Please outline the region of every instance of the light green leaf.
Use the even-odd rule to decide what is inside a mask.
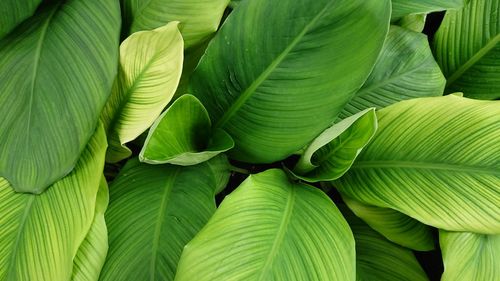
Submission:
[[[404,16],[411,14],[420,13],[427,13],[446,10],[451,9],[459,9],[463,7],[466,0],[417,0],[419,1],[411,0],[392,0],[392,10],[391,21],[397,20]]]
[[[0,178],[0,280],[33,281],[43,281],[70,280],[73,270],[73,260],[86,236],[92,224],[96,207],[96,199],[103,168],[106,145],[106,138],[103,127],[99,126],[80,158],[74,170],[67,176],[57,182],[40,195],[17,193],[13,190],[6,180]]]
[[[388,208],[382,208],[370,205],[367,205],[346,196],[342,196],[343,200],[349,208],[356,216],[360,218],[372,228],[389,240],[405,247],[419,251],[429,251],[434,249],[434,243],[431,228],[408,216],[392,209]]]
[[[361,89],[355,95],[352,100],[348,103],[340,114],[340,118],[344,118],[367,108],[374,107],[378,109],[382,108],[403,100],[420,97],[435,96],[442,96],[446,81],[434,59],[426,36],[397,26],[391,26],[388,36],[374,69]]]
[[[441,25],[434,37],[433,47],[437,61],[441,67],[447,79],[447,92],[461,91],[468,97],[480,99],[500,99],[500,12],[500,0],[473,0],[468,3],[463,10],[447,12]]]
[[[388,0],[284,0],[280,1],[253,0],[242,2],[231,14],[209,45],[206,52],[190,80],[190,92],[199,98],[209,113],[215,128],[225,129],[235,140],[235,148],[229,153],[232,158],[246,162],[268,163],[283,159],[302,148],[334,122],[339,112],[365,80],[374,65],[388,29],[390,8]]]
[[[339,206],[342,213],[348,222],[354,236],[356,245],[356,279],[359,281],[363,280],[378,281],[399,281],[403,280],[408,281],[423,281],[428,280],[428,278],[415,257],[411,250],[402,247],[390,242],[378,233],[372,229],[343,206]]]
[[[0,3],[0,39],[7,34],[16,27],[16,26],[27,18],[33,15],[36,9],[41,2],[41,0],[2,0]]]
[[[417,32],[421,32],[424,30],[427,14],[423,13],[419,14],[410,14],[401,18],[401,19],[397,21],[397,25],[398,25],[404,28]]]
[[[236,190],[226,197],[207,224],[184,249],[178,268],[175,280],[329,280],[355,280],[355,263],[354,240],[348,225],[331,200],[320,190],[307,185],[289,182],[285,173],[281,170],[273,169],[247,178]]]
[[[487,234],[500,233],[500,210],[497,205],[500,200],[500,122],[500,101],[478,101],[452,95],[448,96],[417,99],[401,102],[378,111],[379,129],[373,140],[361,153],[347,174],[334,183],[343,194],[366,204],[395,209],[429,225],[452,231],[470,231]]]
[[[124,144],[133,140],[149,128],[172,98],[178,85],[182,71],[183,55],[183,41],[178,29],[178,22],[172,22],[164,26],[151,31],[142,31],[133,34],[122,43],[120,49],[120,60],[119,75],[101,118],[104,122],[107,129],[110,145],[107,155],[107,162],[118,162],[130,156],[131,152]]]
[[[0,176],[5,177],[16,191],[23,192],[39,193],[71,171],[94,131],[101,111],[108,97],[116,71],[120,18],[118,2],[111,0],[69,0],[45,5],[35,16],[26,21],[13,32],[0,41],[0,115],[3,119],[0,123]]]
[[[472,281],[485,280],[498,281],[500,277],[500,235],[485,235],[463,232],[448,232],[440,229],[440,241],[444,264],[445,269],[441,279],[443,281],[453,281],[457,280],[466,281]]]
[[[364,110],[337,123],[320,134],[306,149],[298,161],[292,173],[298,178],[309,182],[328,181],[337,179],[343,175],[349,169],[356,158],[361,151],[369,142],[377,130],[377,119],[374,108]]]
[[[207,40],[217,29],[229,0],[121,0],[122,4],[123,18],[124,24],[122,33],[129,34],[143,30],[150,30],[164,25],[172,21],[177,21],[181,22],[180,29],[185,42],[185,47],[188,48]]]
[[[178,261],[183,248],[205,224],[216,209],[215,202],[215,191],[217,187],[219,177],[207,162],[194,166],[185,167],[166,165],[160,165],[154,166],[140,163],[135,159],[128,162],[120,174],[110,186],[110,205],[106,216],[109,232],[109,254],[101,275],[101,280],[173,280]]]
[[[208,114],[202,103],[195,97],[191,95],[183,95],[174,102],[157,120],[150,130],[147,138],[139,156],[141,162],[145,162],[151,164],[163,164],[167,163],[186,166],[193,165],[209,160],[217,155],[234,147],[234,143],[231,137],[221,129],[217,129],[213,135],[211,131],[211,122]]]
[[[108,235],[104,214],[107,208],[109,200],[109,195],[108,186],[105,178],[102,176],[97,196],[95,208],[94,219],[89,231],[85,239],[80,246],[78,251],[74,259],[73,271],[71,281],[93,281],[98,280],[100,273],[105,261],[108,249]]]

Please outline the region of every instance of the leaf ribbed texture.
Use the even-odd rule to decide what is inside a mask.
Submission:
[[[419,1],[411,0],[392,0],[392,11],[391,20],[393,21],[410,14],[421,13],[427,13],[451,9],[458,9],[462,8],[466,0],[417,0]]]
[[[0,39],[7,34],[13,29],[20,23],[24,20],[32,15],[35,11],[37,7],[41,2],[41,0],[2,0],[0,3]]]

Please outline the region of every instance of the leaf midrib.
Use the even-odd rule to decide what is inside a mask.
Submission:
[[[352,169],[375,169],[373,168],[382,169],[390,168],[409,169],[416,169],[439,170],[443,170],[457,172],[476,173],[480,173],[496,175],[500,175],[500,169],[493,167],[479,167],[457,164],[442,163],[422,162],[415,161],[415,162],[410,161],[392,160],[377,160],[375,161],[358,161],[353,164]]]
[[[302,39],[307,33],[325,13],[335,1],[331,1],[313,18],[293,40],[268,66],[250,85],[234,102],[217,122],[214,127],[219,128],[223,127],[234,115],[245,103],[252,95],[258,87],[262,84],[293,49]]]

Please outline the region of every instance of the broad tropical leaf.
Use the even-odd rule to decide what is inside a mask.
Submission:
[[[109,95],[116,70],[120,19],[119,4],[113,0],[67,0],[46,4],[32,17],[0,41],[0,115],[3,119],[0,123],[0,176],[5,177],[16,191],[39,193],[71,171],[94,131],[101,111]]]
[[[352,212],[366,223],[372,228],[389,240],[405,247],[419,251],[428,251],[434,249],[434,241],[430,227],[404,214],[389,208],[383,208],[364,204],[358,201],[343,195],[343,200]]]
[[[458,280],[469,281],[488,280],[495,281],[500,279],[500,269],[499,265],[500,257],[500,235],[486,235],[463,232],[449,232],[440,230],[440,241],[445,269],[441,281],[451,281]]]
[[[131,34],[138,31],[155,29],[172,21],[178,21],[181,23],[180,27],[185,43],[186,48],[196,45],[208,39],[217,29],[221,20],[224,11],[230,0],[121,0],[122,4],[123,18],[124,24],[122,33],[127,34]]]
[[[122,43],[120,49],[120,64],[118,78],[115,82],[111,96],[106,105],[101,117],[107,128],[110,146],[107,155],[107,162],[117,162],[130,156],[131,152],[124,144],[133,140],[149,128],[172,98],[178,85],[182,71],[183,55],[183,44],[182,37],[177,27],[179,22],[172,22],[164,26],[151,31],[142,31],[133,34]]]
[[[400,101],[413,98],[432,96],[442,96],[446,81],[434,59],[426,36],[420,33],[415,32],[396,26],[391,26],[388,36],[374,69],[361,89],[355,95],[352,100],[348,103],[340,114],[340,118],[344,118],[367,108],[374,107],[380,109]]]
[[[139,157],[140,161],[152,164],[163,164],[167,163],[186,166],[189,165],[195,165],[208,160],[223,152],[233,148],[234,144],[233,140],[227,133],[219,128],[213,135],[211,131],[211,122],[208,114],[205,108],[197,98],[191,95],[183,95],[174,102],[160,117],[151,128]]]
[[[399,19],[404,16],[411,14],[422,13],[427,13],[451,9],[455,10],[462,8],[467,0],[417,0],[419,1],[411,0],[392,0],[392,13],[391,20],[394,21]]]
[[[360,112],[343,120],[329,128],[322,133],[307,147],[294,168],[293,173],[296,177],[309,182],[325,181],[329,181],[337,179],[343,175],[351,166],[358,155],[371,139],[377,130],[377,119],[374,107]]]
[[[349,171],[342,178],[335,182],[335,186],[346,195],[367,204],[394,209],[410,216],[426,224],[452,231],[468,231],[487,234],[500,234],[500,210],[497,205],[500,200],[500,122],[500,101],[479,101],[451,95],[449,96],[417,99],[401,102],[378,111],[379,129],[373,140],[361,153]]]
[[[95,208],[94,219],[89,231],[85,239],[80,246],[74,259],[73,272],[71,280],[74,281],[97,281],[100,273],[105,261],[108,249],[108,235],[104,214],[107,208],[109,200],[109,193],[107,183],[104,177],[102,177],[97,196]]]
[[[421,32],[424,30],[427,14],[423,13],[421,14],[411,14],[403,17],[399,20],[397,21],[397,25],[398,25],[404,28],[417,32]]]
[[[173,280],[178,261],[184,247],[205,224],[216,209],[215,200],[215,192],[218,187],[220,175],[216,174],[210,165],[210,161],[194,166],[187,167],[166,165],[149,165],[140,163],[134,159],[129,161],[110,187],[110,205],[106,216],[109,232],[109,254],[101,275],[101,280]]]
[[[38,6],[41,2],[41,0],[2,0],[0,3],[0,39],[7,34],[13,29],[20,23],[33,14]]]
[[[103,167],[106,147],[106,138],[103,127],[99,126],[80,158],[74,170],[67,176],[57,182],[40,195],[17,193],[13,190],[6,180],[0,178],[0,280],[33,281],[39,281],[70,280],[73,270],[73,260],[86,236],[93,222],[97,195]]]
[[[441,67],[447,79],[447,92],[453,92],[458,91],[463,92],[468,97],[482,99],[496,99],[500,98],[500,4],[500,0],[470,0],[463,10],[447,12],[439,29],[435,35],[433,47],[437,61]]]
[[[314,280],[355,280],[355,263],[354,240],[348,225],[332,201],[320,190],[308,185],[289,182],[285,173],[281,170],[273,169],[247,178],[236,190],[226,197],[208,223],[184,249],[178,268],[175,280]]]
[[[392,243],[378,233],[357,217],[344,206],[339,206],[342,213],[348,222],[354,236],[356,245],[356,279],[359,281],[365,280],[376,281],[399,281],[403,280],[408,281],[422,281],[429,280],[411,250]]]
[[[190,80],[190,92],[199,98],[207,109],[215,128],[222,128],[232,136],[236,147],[229,153],[233,158],[247,162],[267,163],[283,159],[302,148],[331,124],[352,95],[362,84],[371,70],[381,48],[388,29],[390,2],[385,0],[286,0],[280,1],[253,0],[242,2],[230,15],[211,43]]]

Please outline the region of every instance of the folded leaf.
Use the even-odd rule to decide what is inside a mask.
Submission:
[[[149,128],[172,98],[178,85],[182,71],[183,55],[183,41],[178,29],[178,22],[172,22],[164,26],[151,31],[142,31],[133,34],[122,43],[120,49],[120,60],[119,75],[101,118],[104,122],[108,131],[110,145],[107,155],[107,162],[117,162],[131,156],[131,152],[124,144],[133,140]]]
[[[163,164],[167,163],[185,166],[198,164],[208,160],[223,152],[228,150],[235,146],[231,137],[227,133],[219,128],[213,135],[211,132],[211,122],[208,114],[202,103],[195,97],[191,95],[183,95],[174,102],[157,120],[150,130],[147,138],[139,156],[141,162],[145,162],[151,164]]]
[[[57,182],[40,195],[16,193],[4,179],[0,178],[0,280],[32,281],[37,280],[70,280],[73,270],[73,260],[86,236],[92,224],[96,207],[96,199],[103,168],[106,145],[106,138],[103,127],[99,126],[80,158],[75,168],[69,175]]]
[[[441,279],[442,281],[461,280],[466,281],[489,280],[497,280],[500,276],[499,258],[500,252],[500,235],[485,235],[463,232],[449,232],[442,230],[440,232],[440,241],[444,264],[445,269]]]
[[[107,182],[104,177],[102,177],[97,196],[95,208],[94,219],[89,231],[86,236],[85,239],[80,246],[74,259],[73,272],[71,280],[74,281],[94,281],[99,279],[100,273],[105,261],[108,249],[108,235],[104,214],[107,208],[109,200],[109,194]]]
[[[500,12],[500,0],[472,0],[463,9],[457,11],[451,10],[447,12],[439,29],[434,36],[433,48],[437,60],[447,78],[447,92],[453,92],[458,91],[463,92],[468,97],[480,99],[500,99]]]
[[[33,15],[36,9],[41,2],[41,0],[2,0],[0,3],[0,39],[7,34],[19,24],[27,18]]]
[[[337,179],[343,175],[349,169],[356,158],[361,151],[369,142],[377,130],[377,119],[374,107],[360,112],[341,121],[326,130],[315,139],[306,149],[298,161],[292,173],[298,178],[309,182],[328,181]]]
[[[344,206],[339,206],[342,213],[348,222],[354,236],[356,245],[356,279],[360,281],[363,280],[378,281],[399,281],[403,280],[410,281],[422,281],[429,280],[411,250],[402,247],[390,242],[358,218]]]
[[[358,217],[375,230],[392,242],[411,249],[419,251],[429,251],[434,249],[434,243],[431,228],[408,216],[392,209],[388,208],[382,208],[370,205],[366,205],[358,201],[345,196],[342,197],[342,198],[351,211]]]
[[[382,108],[403,100],[420,97],[435,96],[442,96],[446,81],[434,59],[426,36],[397,26],[391,26],[390,30],[383,48],[373,70],[364,85],[354,96],[352,100],[348,103],[340,114],[340,118],[344,118],[370,107]]]
[[[402,17],[410,14],[421,13],[427,13],[451,9],[459,9],[463,7],[466,0],[417,0],[419,1],[411,0],[392,0],[392,10],[391,21],[394,21]]]
[[[394,209],[410,216],[426,224],[451,231],[470,231],[487,234],[500,233],[500,210],[497,205],[500,200],[500,112],[500,101],[478,101],[451,95],[445,97],[423,98],[401,102],[378,111],[379,129],[373,140],[360,154],[348,173],[335,182],[335,186],[346,195],[367,204]]]
[[[401,26],[401,27],[417,32],[421,32],[424,30],[427,14],[425,13],[421,13],[419,14],[410,14],[401,18],[401,19],[397,21],[397,25]]]
[[[121,0],[122,6],[124,26],[123,27],[123,33],[127,35],[138,31],[155,29],[172,21],[179,21],[181,24],[180,29],[185,42],[186,48],[196,45],[208,39],[217,29],[221,20],[224,11],[230,0]]]
[[[50,1],[32,17],[0,41],[0,115],[3,119],[0,123],[0,176],[5,177],[16,191],[39,193],[71,171],[94,131],[101,111],[108,97],[116,71],[118,38],[120,21],[118,2],[113,0],[70,0],[66,1]]]
[[[311,186],[289,182],[285,173],[281,170],[273,169],[247,178],[236,190],[226,197],[207,224],[184,249],[178,268],[175,280],[329,280],[355,280],[355,263],[354,240],[348,225],[331,200],[321,191]]]
[[[210,161],[196,166],[184,167],[179,166],[161,165],[154,166],[140,163],[135,159],[128,162],[119,175],[110,186],[110,205],[106,216],[109,232],[109,252],[107,260],[102,272],[100,280],[173,280],[178,261],[184,247],[205,224],[216,209],[215,202],[215,193],[220,177],[210,165]]]
[[[215,127],[223,129],[231,135],[235,142],[235,148],[229,153],[232,158],[246,162],[267,163],[283,159],[304,147],[332,123],[342,108],[364,81],[373,67],[388,29],[390,3],[386,0],[284,0],[280,1],[252,0],[242,2],[230,15],[211,43],[190,80],[190,92],[199,98],[206,108]]]

